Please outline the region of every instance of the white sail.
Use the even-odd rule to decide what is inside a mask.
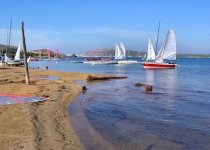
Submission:
[[[165,44],[164,49],[163,59],[172,60],[176,60],[176,38],[174,30],[170,28],[168,32]]]
[[[8,62],[9,58],[7,57],[6,52],[4,56],[4,61],[7,62]]]
[[[126,57],[126,50],[122,42],[121,41],[120,45],[122,56],[123,59],[127,58]]]
[[[164,43],[156,57],[155,62],[159,63],[163,63],[164,58],[165,59],[170,60],[176,60],[176,38],[174,30],[170,28],[167,35],[165,43]]]
[[[11,58],[8,57],[6,53],[5,52],[4,60],[6,63],[12,61]]]
[[[148,41],[148,47],[147,56],[146,60],[155,60],[155,53],[153,45],[151,42],[150,38]]]
[[[22,40],[19,44],[16,54],[14,60],[18,60],[19,62],[20,58],[20,53],[23,48],[22,47]]]
[[[122,58],[121,51],[118,45],[119,44],[116,44],[115,53],[115,59],[121,59]]]
[[[164,44],[159,51],[156,57],[155,62],[158,63],[163,63],[163,59],[164,49]]]

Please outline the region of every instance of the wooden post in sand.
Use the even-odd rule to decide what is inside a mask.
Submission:
[[[24,22],[22,22],[22,40],[23,44],[24,56],[24,62],[25,70],[26,84],[30,85],[28,84],[30,84],[29,77],[28,65],[27,58],[27,53],[25,40],[24,27]]]

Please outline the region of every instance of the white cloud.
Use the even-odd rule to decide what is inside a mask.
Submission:
[[[154,35],[148,32],[138,31],[134,30],[130,30],[118,28],[104,27],[100,27],[98,28],[77,28],[71,29],[64,31],[44,30],[36,29],[25,29],[26,41],[28,50],[43,48],[48,48],[52,49],[52,50],[57,48],[65,50],[69,50],[71,49],[76,50],[80,50],[91,49],[96,47],[99,48],[102,46],[110,48],[111,47],[113,42],[117,39],[121,39],[125,41],[125,43],[130,41],[132,47],[133,43],[136,47],[136,42],[139,46],[139,41],[146,42],[146,39],[153,37],[154,37]],[[17,46],[21,39],[21,33],[20,29],[12,29],[12,32],[11,45]],[[7,30],[5,29],[0,29],[0,43],[5,44],[6,44],[7,34]],[[99,36],[107,36],[111,37],[102,42],[98,37]],[[84,35],[86,37],[92,36],[91,37],[95,36],[96,40],[95,38],[94,42],[92,38],[88,38],[82,39]],[[85,42],[82,44],[80,43]]]
[[[59,37],[61,37],[63,33],[61,32],[52,31],[40,30],[34,30],[28,29],[30,30],[25,29],[25,34],[27,45],[27,49],[31,49],[46,48],[50,48],[54,49],[61,44],[60,43]],[[21,39],[21,30],[13,29],[11,35],[11,45],[17,46]],[[7,30],[5,29],[0,29],[0,43],[2,44],[6,44],[7,38]]]

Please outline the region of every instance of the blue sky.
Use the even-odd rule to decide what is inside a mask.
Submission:
[[[178,53],[199,53],[210,54],[210,0],[178,0],[174,1],[158,0],[106,0],[102,1],[96,0],[64,0],[60,1],[46,0],[1,0],[0,25],[0,43],[5,44],[7,31],[11,17],[13,18],[12,31],[12,36],[11,41],[12,45],[17,45],[21,38],[20,29],[21,20],[25,22],[25,28],[27,44],[27,49],[49,48],[53,50],[58,49],[64,53],[75,53],[79,54],[87,50],[103,48],[114,48],[116,43],[122,41],[127,49],[142,51],[146,51],[148,38],[154,39],[156,37],[159,19],[161,19],[160,38],[159,46],[164,41],[168,28],[171,27],[175,30],[177,38],[177,48]]]

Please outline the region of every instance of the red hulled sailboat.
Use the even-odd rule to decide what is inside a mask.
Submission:
[[[170,28],[167,35],[166,40],[157,55],[155,55],[155,52],[152,44],[149,39],[148,47],[147,58],[145,62],[143,64],[144,68],[149,69],[147,68],[156,69],[174,69],[177,65],[176,63],[175,65],[176,55],[176,38],[174,30]]]

